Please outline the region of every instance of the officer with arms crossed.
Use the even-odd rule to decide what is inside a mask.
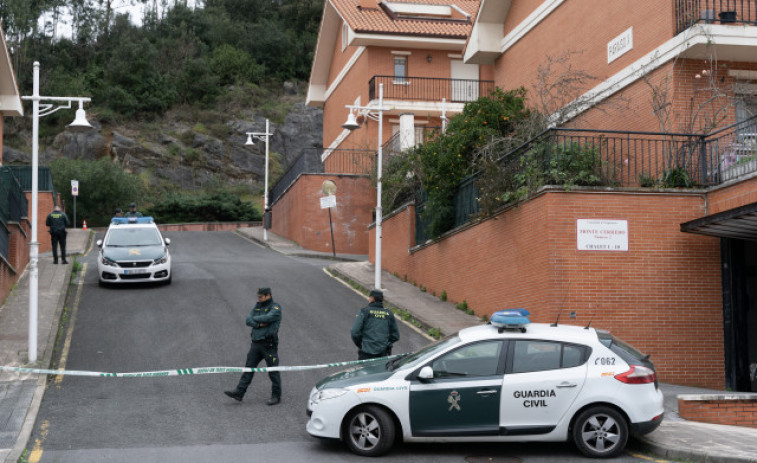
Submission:
[[[359,360],[383,357],[391,354],[392,345],[400,339],[400,335],[393,312],[383,307],[383,293],[379,290],[375,289],[370,292],[369,305],[361,309],[356,316],[356,319],[351,330],[351,336],[354,343],[359,349],[358,354]]]
[[[46,217],[46,224],[49,228],[51,236],[54,264],[58,264],[58,256],[57,249],[59,244],[63,264],[67,264],[66,255],[66,238],[67,234],[66,227],[70,226],[69,220],[66,214],[62,212],[60,206],[56,205],[51,213]]]
[[[246,325],[252,327],[251,334],[252,343],[248,353],[245,368],[256,368],[261,360],[265,360],[267,367],[274,367],[279,365],[278,348],[278,331],[281,319],[281,306],[273,301],[270,288],[264,287],[258,289],[258,302],[253,308],[246,319]],[[250,372],[243,373],[235,390],[223,391],[226,395],[241,402],[253,378],[254,373]],[[267,401],[267,405],[275,405],[281,402],[281,384],[280,371],[269,372],[269,377],[272,383],[272,397]]]

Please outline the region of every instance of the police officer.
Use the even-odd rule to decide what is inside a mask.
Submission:
[[[401,338],[393,312],[383,307],[383,293],[379,290],[375,289],[370,292],[369,304],[358,312],[356,319],[351,330],[351,336],[354,343],[358,348],[358,359],[360,360],[383,357],[391,354],[392,345]]]
[[[125,217],[142,217],[143,215],[142,213],[136,210],[136,203],[132,202],[129,207],[130,207],[129,211],[126,212]]]
[[[56,205],[51,213],[46,217],[46,226],[48,226],[51,237],[53,257],[54,259],[53,263],[58,265],[58,246],[60,246],[61,255],[63,264],[67,264],[66,255],[66,237],[67,233],[66,228],[70,226],[69,219],[66,214],[62,212],[60,206]]]
[[[265,287],[257,289],[258,302],[252,309],[246,319],[246,325],[252,327],[251,335],[252,343],[246,359],[245,368],[256,368],[261,360],[265,360],[267,367],[274,367],[279,365],[278,348],[278,331],[281,319],[281,308],[279,304],[273,301],[270,288]],[[243,373],[235,390],[223,391],[226,395],[238,401],[242,401],[244,395],[254,376],[252,372]],[[281,402],[281,383],[280,372],[268,372],[272,385],[272,391],[271,398],[267,401],[267,405],[275,405]]]

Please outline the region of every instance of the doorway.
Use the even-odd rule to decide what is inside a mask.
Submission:
[[[725,348],[726,386],[730,390],[744,392],[757,392],[757,242],[728,238],[721,238],[721,245],[723,265],[723,313]]]

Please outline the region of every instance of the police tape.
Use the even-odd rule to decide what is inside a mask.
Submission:
[[[301,366],[283,366],[259,368],[237,367],[216,367],[186,368],[170,370],[119,373],[71,370],[59,370],[4,366],[0,365],[0,371],[50,375],[60,375],[94,377],[116,377],[120,378],[180,376],[193,375],[228,373],[262,372],[301,371],[355,365],[384,361],[398,357],[400,355],[395,355],[373,359]]]

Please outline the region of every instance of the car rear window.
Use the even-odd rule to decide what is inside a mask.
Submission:
[[[618,355],[625,361],[630,364],[643,365],[648,362],[648,356],[644,354],[626,342],[608,332],[604,332],[598,331],[597,334],[601,343]]]

